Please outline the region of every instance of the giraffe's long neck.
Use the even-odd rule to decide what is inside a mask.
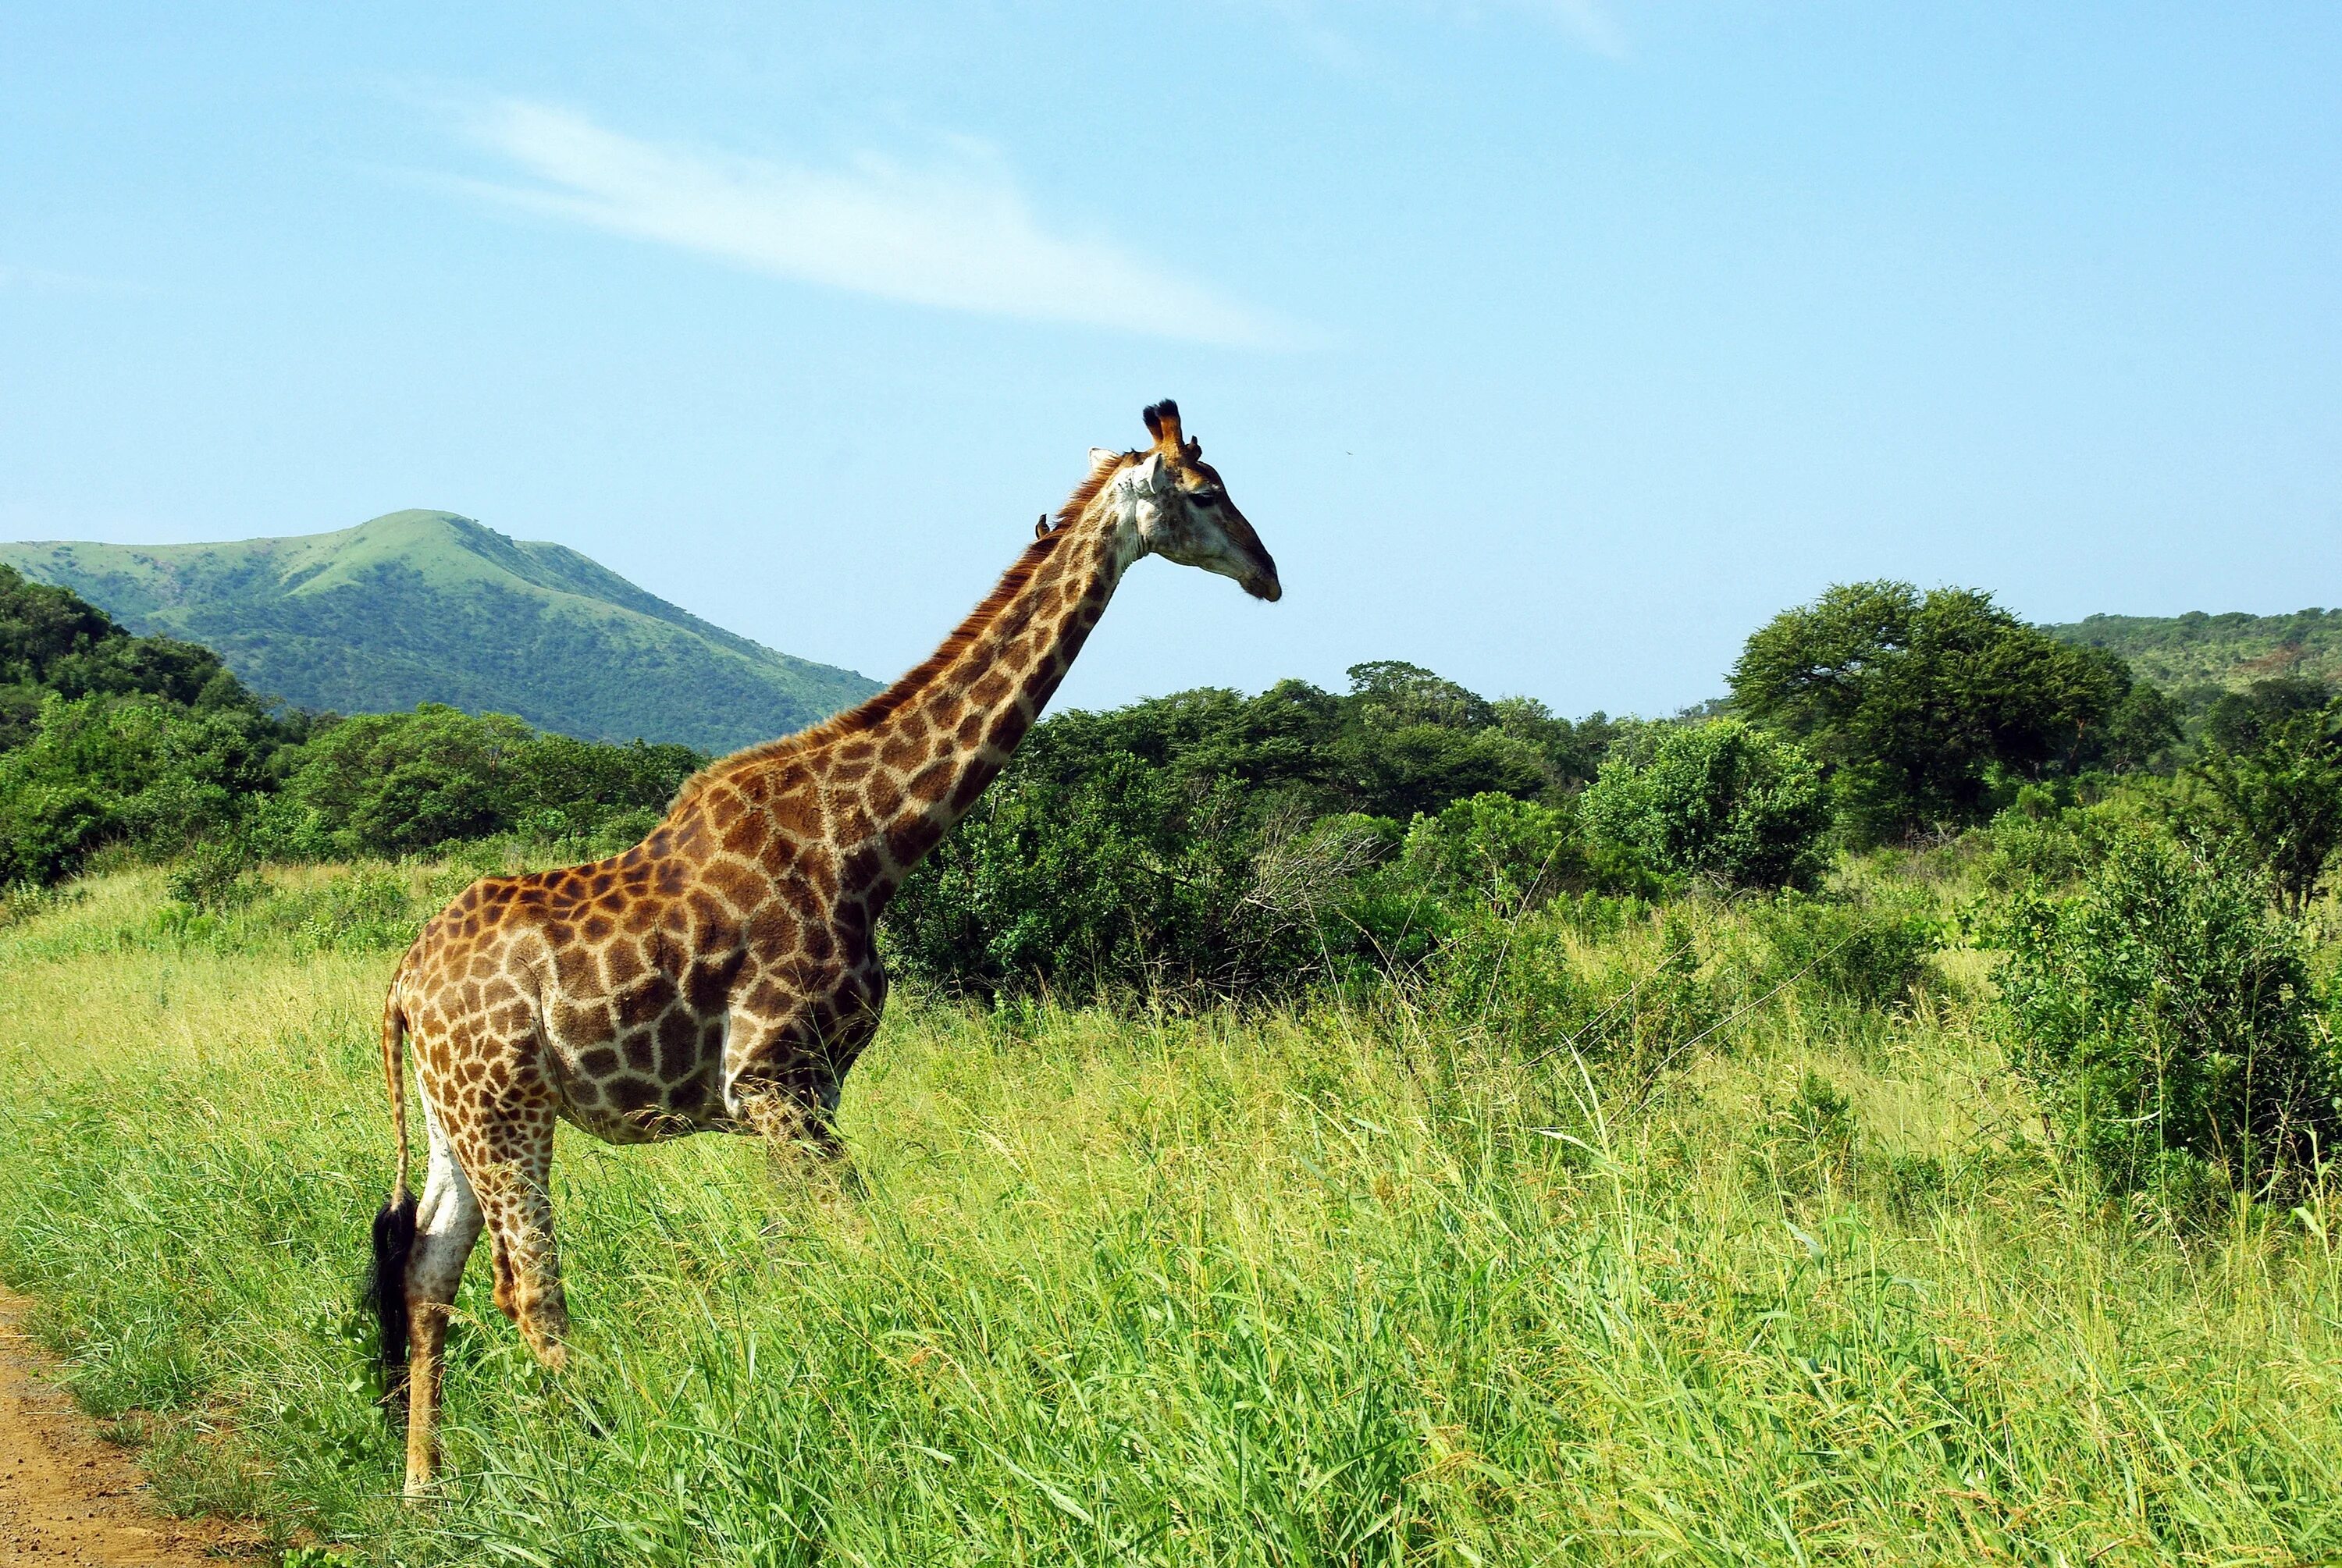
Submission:
[[[1006,764],[1057,688],[1137,552],[1134,530],[1102,504],[1034,543],[993,593],[930,659],[865,706],[866,722],[847,731],[814,763],[846,892],[859,890],[873,918],[908,872],[972,806]]]

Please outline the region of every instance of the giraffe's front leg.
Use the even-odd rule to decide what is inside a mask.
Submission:
[[[777,1148],[805,1149],[826,1160],[844,1159],[846,1151],[824,1104],[798,1089],[753,1078],[726,1088],[727,1113],[736,1125]]]
[[[834,1125],[844,1065],[798,1014],[778,1021],[760,1019],[736,1009],[728,1023],[723,1091],[726,1113],[735,1124],[776,1148],[808,1151],[826,1163],[843,1164],[847,1152]]]

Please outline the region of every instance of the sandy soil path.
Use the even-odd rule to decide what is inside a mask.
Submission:
[[[224,1526],[165,1518],[155,1508],[150,1492],[125,1452],[97,1438],[89,1421],[45,1378],[50,1363],[16,1327],[27,1302],[0,1287],[0,1568],[73,1568],[136,1564],[165,1568],[220,1567],[219,1552],[237,1549],[231,1532]]]

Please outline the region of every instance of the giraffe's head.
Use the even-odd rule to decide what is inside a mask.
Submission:
[[[1255,597],[1274,603],[1282,594],[1276,564],[1247,520],[1232,502],[1217,472],[1202,461],[1199,443],[1183,436],[1176,404],[1166,400],[1145,409],[1143,416],[1155,444],[1136,454],[1093,453],[1093,461],[1120,465],[1110,481],[1118,507],[1135,526],[1142,551],[1232,578]]]

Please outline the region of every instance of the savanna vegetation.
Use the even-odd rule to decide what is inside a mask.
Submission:
[[[561,1379],[539,1375],[476,1277],[459,1304],[445,1502],[405,1511],[354,1294],[365,1224],[389,1178],[375,1031],[386,966],[430,909],[476,873],[625,842],[696,759],[656,747],[594,746],[449,710],[340,721],[267,715],[225,686],[65,688],[53,654],[0,670],[34,694],[0,775],[0,823],[36,822],[71,742],[117,760],[73,854],[16,873],[0,942],[0,1276],[30,1293],[85,1403],[119,1423],[175,1503],[265,1519],[302,1551],[419,1563],[1949,1561],[2312,1563],[2342,1555],[2342,1058],[2332,862],[2342,816],[2342,715],[2324,692],[2254,688],[2201,724],[2107,653],[2057,644],[1973,593],[1839,588],[1753,634],[1720,715],[1573,722],[1394,662],[1356,666],[1345,691],[1200,692],[1051,721],[901,894],[883,935],[904,986],[842,1107],[853,1176],[736,1139],[623,1150],[565,1141],[555,1180],[578,1355]],[[251,755],[140,738],[236,714]],[[211,781],[206,816],[147,809]]]

